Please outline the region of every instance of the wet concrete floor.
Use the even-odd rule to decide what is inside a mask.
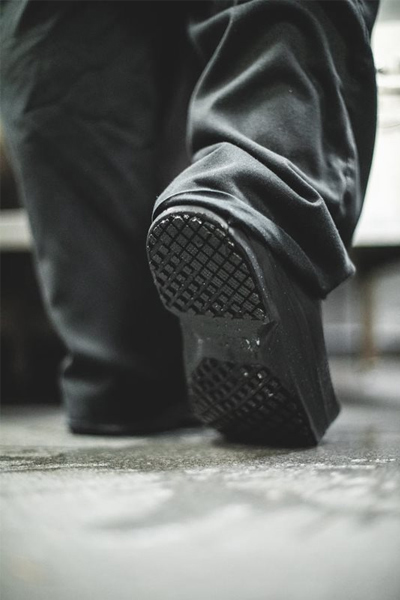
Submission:
[[[400,588],[400,403],[383,401],[378,403],[356,402],[348,404],[320,447],[309,450],[277,450],[227,445],[211,431],[184,431],[152,437],[111,439],[67,434],[60,410],[47,407],[5,408],[2,421],[1,495],[2,499],[2,523],[1,600],[109,600],[221,600],[399,600]]]

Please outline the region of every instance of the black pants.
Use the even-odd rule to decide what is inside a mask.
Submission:
[[[133,421],[144,412],[150,416],[165,402],[179,403],[184,395],[179,332],[174,318],[164,312],[156,296],[146,263],[145,239],[157,195],[156,212],[175,203],[205,205],[233,222],[238,220],[264,241],[313,294],[323,297],[354,271],[347,250],[361,209],[370,167],[375,132],[376,110],[375,74],[369,39],[378,3],[358,0],[337,1],[251,0],[207,2],[2,2],[2,100],[3,122],[20,186],[32,226],[38,270],[49,313],[69,352],[62,378],[63,393],[73,415],[84,418],[86,413],[116,423]],[[162,193],[163,186],[177,176]]]

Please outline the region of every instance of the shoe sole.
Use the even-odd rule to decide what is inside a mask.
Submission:
[[[276,289],[283,285],[292,285],[286,281],[279,283],[272,257],[263,268],[245,237],[209,210],[183,206],[166,210],[152,225],[148,238],[148,254],[150,267],[161,299],[167,309],[179,317],[183,331],[186,371],[190,400],[195,414],[203,423],[218,430],[231,440],[285,447],[305,447],[315,445],[339,411],[331,384],[322,331],[316,334],[317,343],[310,339],[310,328],[320,326],[311,309],[310,318],[299,316],[281,292],[277,302],[268,286]],[[286,328],[282,323],[282,312],[292,315]],[[278,306],[281,295],[284,308]]]

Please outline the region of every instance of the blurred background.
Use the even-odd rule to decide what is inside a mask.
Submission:
[[[379,90],[379,115],[376,150],[364,211],[355,234],[352,256],[357,268],[357,275],[334,291],[324,305],[324,319],[327,342],[336,387],[341,398],[351,402],[352,398],[400,399],[400,120],[400,2],[387,0],[382,3],[373,38]],[[35,276],[29,227],[25,212],[20,203],[11,165],[7,159],[6,144],[0,129],[1,189],[0,233],[2,318],[1,323],[1,397],[4,404],[48,403],[57,404],[60,400],[57,384],[58,370],[64,351],[46,316]]]

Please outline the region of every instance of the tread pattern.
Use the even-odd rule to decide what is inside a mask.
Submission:
[[[166,215],[155,223],[149,232],[148,249],[150,266],[161,298],[166,307],[179,315],[189,315],[196,318],[217,317],[265,322],[266,312],[261,291],[249,259],[244,251],[226,229],[207,215],[182,211]],[[188,377],[189,394],[195,414],[204,423],[224,433],[228,438],[240,441],[282,446],[305,446],[314,445],[316,441],[308,417],[299,399],[291,394],[264,364],[236,363],[204,356]]]
[[[251,439],[268,440],[269,443],[282,442],[308,445],[314,441],[305,414],[277,378],[276,380],[265,366],[257,365],[239,365],[210,358],[204,358],[192,375],[189,387],[193,404],[197,415],[201,421],[228,435],[242,440]]]
[[[159,222],[150,233],[148,242],[150,263],[160,295],[166,307],[177,312],[195,315],[241,319],[263,320],[265,316],[263,303],[254,283],[249,266],[238,253],[234,243],[227,232],[217,225],[201,217],[183,214],[167,217]]]

